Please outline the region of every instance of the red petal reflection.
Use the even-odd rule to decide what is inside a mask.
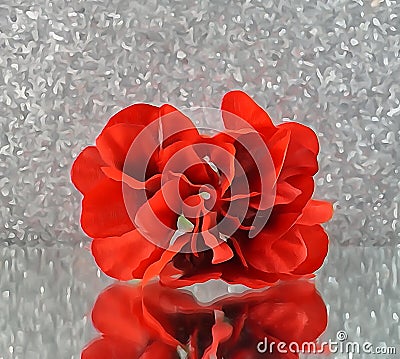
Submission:
[[[144,359],[157,358],[220,359],[225,358],[244,359],[279,358],[283,359],[298,358],[300,353],[277,351],[277,345],[295,343],[300,349],[303,343],[314,343],[326,328],[327,322],[327,313],[325,305],[312,282],[302,280],[285,283],[260,291],[249,291],[242,294],[229,295],[206,305],[197,301],[191,292],[164,287],[157,283],[151,283],[143,287],[118,284],[112,285],[99,295],[92,312],[92,322],[101,335],[85,348],[82,354],[82,359]],[[269,346],[273,341],[275,346]]]

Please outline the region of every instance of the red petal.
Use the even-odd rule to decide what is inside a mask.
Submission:
[[[84,149],[79,155],[76,159],[72,167],[71,171],[71,175],[72,181],[76,187],[81,193],[85,194],[98,184],[102,180],[107,176],[102,172],[101,167],[106,165],[102,159],[96,147],[91,146]]]
[[[259,201],[259,209],[265,209],[272,207],[273,203],[274,186],[276,182],[275,174],[276,170],[272,157],[270,155],[270,151],[264,141],[263,137],[258,133],[254,131],[240,136],[235,144],[236,149],[235,158],[235,176],[232,182],[232,191],[235,193],[240,193],[257,192],[262,194]]]
[[[279,279],[278,275],[274,273],[267,273],[250,266],[247,268],[232,263],[227,263],[224,267],[222,272],[221,279],[225,281],[230,284],[238,284],[246,286],[250,288],[258,289],[259,288],[265,288],[266,286],[270,286],[276,283]]]
[[[246,268],[248,268],[248,266],[247,262],[240,245],[238,241],[234,238],[230,238],[231,241],[234,249],[242,265]]]
[[[142,350],[136,343],[129,340],[117,337],[112,337],[106,336],[95,340],[88,345],[82,352],[81,359],[138,359],[140,354]]]
[[[239,130],[243,129],[246,122],[258,131],[267,128],[275,128],[268,114],[259,106],[248,95],[241,91],[231,91],[224,96],[221,106],[222,114],[226,129]]]
[[[161,342],[153,342],[138,359],[154,359],[158,358],[169,359],[178,359],[179,357],[178,353],[177,352],[177,348],[173,346],[171,346]],[[118,359],[120,358],[115,358]]]
[[[310,200],[305,207],[303,211],[302,215],[297,223],[307,225],[312,225],[326,222],[330,220],[333,214],[333,207],[331,203],[326,201]]]
[[[217,358],[217,353],[219,345],[224,342],[228,340],[232,334],[233,328],[228,322],[224,322],[224,312],[215,310],[215,323],[212,329],[212,336],[213,340],[210,346],[204,353],[203,358]]]
[[[170,239],[177,228],[177,224],[178,214],[169,205],[164,196],[170,189],[173,185],[172,181],[164,185],[156,194],[140,207],[136,214],[135,220],[135,224],[146,237],[152,239],[155,243],[159,243],[162,246],[167,247]],[[178,206],[179,197],[173,203]]]
[[[232,250],[227,243],[221,243],[217,245],[215,245],[212,249],[213,251],[213,255],[212,264],[217,264],[229,261],[234,255],[233,251]],[[204,238],[207,234],[205,233],[209,234],[211,232],[202,233]],[[213,236],[215,238],[216,242],[218,240]]]
[[[193,188],[183,175],[179,175],[166,183],[149,200],[140,207],[136,214],[135,221],[136,227],[148,238],[163,247],[168,247],[170,239],[177,228],[177,223],[178,217],[182,212],[183,201],[190,195]]]
[[[307,250],[305,245],[299,232],[295,230],[292,230],[279,239],[265,231],[258,234],[255,238],[251,240],[249,248],[247,249],[245,253],[247,261],[253,266],[259,270],[271,273],[289,273],[299,266],[306,258],[307,254]]]
[[[82,202],[82,209],[81,224],[84,231],[92,238],[98,238],[114,236],[119,236],[134,229],[132,222],[126,210],[123,196],[121,183],[108,179],[104,179],[94,188],[86,194]]]
[[[212,267],[207,273],[199,273],[192,276],[184,277],[184,273],[180,270],[175,267],[172,262],[164,266],[160,273],[160,281],[162,284],[171,288],[177,288],[187,286],[194,284],[204,283],[205,282],[212,279],[221,279],[221,272],[214,272]]]
[[[286,182],[281,182],[277,184],[277,189],[275,201],[275,205],[282,204],[287,204],[291,202],[296,198],[303,192],[299,189]]]
[[[109,166],[113,166],[122,171],[124,169],[124,165],[127,158],[128,152],[133,151],[131,148],[135,139],[144,128],[141,126],[121,123],[113,126],[105,128],[96,140],[96,145],[103,159]],[[145,160],[150,157],[142,159]]]
[[[100,269],[106,274],[114,278],[121,280],[130,280],[134,278],[133,271],[139,271],[144,272],[148,265],[147,261],[156,251],[160,257],[161,254],[157,247],[146,239],[136,230],[118,237],[98,238],[93,240],[91,246],[92,253]]]
[[[279,131],[283,129],[290,131],[290,139],[284,163],[281,172],[281,178],[287,178],[287,177],[299,174],[312,176],[317,172],[318,168],[317,156],[319,149],[319,144],[316,135],[312,129],[300,124],[292,122],[284,123],[278,126]]]
[[[143,277],[142,286],[145,287],[155,276],[159,276],[163,269],[177,254],[188,241],[188,235],[184,235],[179,237],[171,247],[163,252],[159,260],[148,267]],[[173,346],[176,346],[180,344],[178,340],[165,331],[161,323],[150,313],[148,308],[143,304],[143,314],[146,319],[146,321],[152,328],[160,333],[164,333],[163,337],[165,342]],[[142,302],[144,299],[142,297]]]
[[[194,143],[198,140],[200,136],[196,127],[189,118],[172,106],[167,104],[161,107],[159,113],[159,120],[157,126],[161,127],[160,128],[160,133],[162,137],[162,145],[164,148],[173,143],[177,141],[184,140],[188,142]]]
[[[126,183],[128,186],[134,189],[145,189],[146,187],[146,182],[143,182],[136,179],[122,172],[121,170],[114,167],[102,167],[102,170],[107,177],[113,180]]]
[[[210,213],[203,216],[202,235],[205,243],[208,247],[212,249],[213,255],[212,264],[216,264],[228,261],[235,255],[229,245],[218,238],[211,232],[217,232],[216,225],[216,213]]]
[[[235,175],[235,155],[236,149],[232,144],[226,143],[222,143],[217,145],[213,145],[211,148],[209,157],[211,162],[215,164],[219,171],[221,175],[221,194],[225,193],[228,188],[232,183],[233,179]],[[213,138],[218,139],[218,136]]]
[[[295,198],[291,203],[278,205],[274,207],[270,217],[269,216],[267,227],[265,228],[268,233],[277,237],[279,237],[288,231],[299,218],[306,204],[310,199],[314,190],[314,182],[312,177],[299,175],[285,179],[288,183],[302,191],[302,193]]]
[[[279,239],[274,242],[271,248],[271,262],[270,271],[278,273],[289,273],[307,258],[307,249],[300,234],[296,231],[292,230],[283,237]]]
[[[160,279],[163,284],[169,287],[177,288],[185,286],[189,286],[193,284],[202,283],[212,279],[221,279],[231,284],[240,284],[252,288],[262,288],[273,284],[278,281],[279,278],[276,274],[266,273],[249,266],[247,269],[237,258],[233,257],[230,261],[215,265],[211,265],[211,259],[204,264],[194,267],[187,271],[178,269],[171,263],[165,265],[163,270],[160,273]]]
[[[254,325],[256,325],[266,334],[275,338],[275,342],[282,341],[286,343],[294,342],[299,343],[307,341],[314,341],[321,335],[327,324],[327,312],[326,307],[321,297],[316,290],[314,283],[303,281],[290,281],[276,286],[259,293],[259,304],[257,304],[250,309],[248,315],[248,321]],[[247,300],[251,300],[252,296],[250,293]]]
[[[315,133],[311,128],[296,122],[286,122],[278,125],[278,130],[283,130],[281,129],[289,130],[291,134],[291,138],[290,147],[303,147],[315,154],[318,154],[319,150],[319,146],[318,139]]]
[[[328,252],[328,243],[329,245],[328,237],[324,230],[320,225],[306,226],[299,225],[300,226],[296,226],[300,233],[307,248],[307,256],[304,262],[299,265],[294,271],[293,274],[306,275],[314,272],[321,267]]]
[[[179,314],[184,315],[191,314],[199,310],[199,304],[191,291],[183,289],[179,290],[173,289],[162,285],[158,282],[151,282],[143,288],[143,303],[150,312],[161,321],[167,331],[172,334],[177,333],[175,332],[181,328],[177,328],[176,323],[170,321],[171,315]],[[163,335],[164,331],[158,334]],[[205,307],[200,307],[205,310]]]
[[[200,184],[209,183],[213,178],[216,183],[218,180],[218,176],[203,159],[199,157],[197,150],[199,146],[194,146],[191,142],[179,141],[178,142],[171,144],[164,149],[160,150],[160,160],[159,164],[160,170],[162,170],[166,173],[171,172],[179,174],[184,173],[192,183]]]
[[[279,130],[270,138],[267,144],[271,156],[274,162],[275,168],[275,173],[276,179],[278,179],[282,169],[286,156],[291,136],[290,130],[282,129],[281,130],[278,125]]]
[[[100,294],[97,299],[92,312],[92,320],[95,327],[99,332],[107,336],[118,337],[129,341],[137,346],[144,348],[151,336],[149,333],[150,329],[144,320],[142,308],[142,292],[141,287],[124,285],[113,285]]]
[[[123,109],[111,117],[105,128],[107,128],[119,123],[138,125],[146,126],[148,124],[158,118],[159,112],[159,108],[148,104],[138,103],[140,104],[135,104]]]

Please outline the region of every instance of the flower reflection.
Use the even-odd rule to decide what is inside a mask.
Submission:
[[[276,347],[260,350],[260,343],[297,343],[300,348],[302,343],[314,342],[323,332],[327,323],[327,314],[325,305],[312,282],[304,281],[291,281],[260,291],[253,291],[223,297],[209,304],[200,304],[189,291],[166,288],[157,283],[151,283],[144,287],[119,284],[112,285],[99,295],[92,312],[92,322],[101,335],[85,348],[82,354],[82,359],[151,359],[155,358],[222,359],[250,359],[267,358],[292,359],[299,357],[297,353],[285,353],[278,351]]]

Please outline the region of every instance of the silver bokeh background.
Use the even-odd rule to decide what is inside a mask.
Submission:
[[[225,92],[234,89],[243,89],[265,108],[276,122],[291,119],[310,126],[317,132],[321,143],[320,171],[316,178],[316,197],[335,201],[336,215],[326,227],[331,239],[330,254],[317,279],[317,284],[329,308],[330,322],[325,338],[335,338],[336,330],[347,329],[350,338],[394,345],[400,342],[399,318],[400,312],[398,281],[400,230],[399,214],[400,190],[399,173],[400,99],[400,2],[387,0],[319,0],[301,1],[295,0],[231,1],[228,6],[223,0],[78,1],[40,0],[36,2],[4,0],[0,3],[0,338],[0,359],[79,358],[80,349],[94,335],[87,315],[96,296],[110,281],[98,272],[86,247],[90,242],[79,228],[80,196],[70,183],[69,172],[71,164],[82,148],[92,143],[110,116],[122,108],[135,102],[170,103],[179,108],[195,106],[218,107]]]

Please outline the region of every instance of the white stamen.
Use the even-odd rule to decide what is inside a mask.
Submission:
[[[187,219],[184,215],[180,215],[178,218],[177,223],[177,228],[179,232],[187,233],[188,232],[192,232],[194,228],[194,224]]]
[[[177,223],[177,229],[173,235],[170,241],[170,245],[172,246],[180,236],[184,235],[183,234],[192,232],[194,228],[194,226],[184,215],[180,215],[178,218]]]
[[[180,359],[186,359],[188,358],[188,354],[185,350],[185,349],[178,345],[177,348],[177,352],[178,354]]]
[[[176,222],[176,227],[179,229],[177,229],[169,242],[170,246],[172,246],[180,236],[184,235],[183,234],[192,232],[194,228],[194,224],[187,219],[183,214],[181,214]]]
[[[206,200],[209,200],[211,198],[211,194],[207,192],[200,192],[199,195],[200,197]]]
[[[219,238],[225,242],[227,242],[227,241],[229,238],[230,237],[220,232],[219,233]]]
[[[212,169],[214,171],[217,173],[219,173],[218,167],[211,161],[209,156],[204,156],[203,159]]]

